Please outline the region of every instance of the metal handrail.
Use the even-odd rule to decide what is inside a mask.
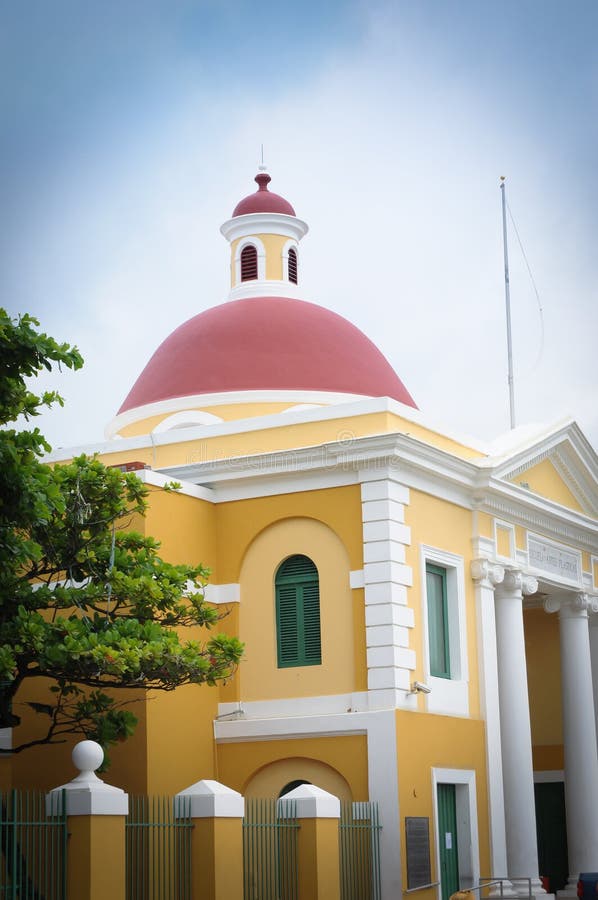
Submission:
[[[490,877],[480,876],[479,880],[480,884],[478,889],[481,890],[482,888],[492,886],[493,884],[500,883],[500,896],[503,897],[503,881],[526,881],[528,884],[528,894],[529,900],[532,898],[532,878],[529,876],[518,876],[508,875],[510,876],[496,877]]]
[[[506,881],[527,881],[528,885],[528,892],[529,900],[532,898],[532,890],[531,886],[532,878],[528,876],[507,876],[494,878],[483,876],[479,878],[480,885],[464,888],[460,892],[465,893],[479,891],[481,896],[482,889],[498,884],[500,885],[500,895],[503,899],[503,883]],[[414,892],[431,888],[440,885],[440,880],[404,890],[403,894],[409,894]]]

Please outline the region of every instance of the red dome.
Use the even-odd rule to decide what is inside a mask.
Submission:
[[[271,177],[265,173],[260,173],[254,178],[258,185],[258,190],[240,201],[235,208],[232,215],[233,218],[238,216],[255,213],[281,213],[286,215],[295,216],[296,214],[291,204],[282,197],[274,193],[269,191],[267,185],[271,181]]]
[[[296,391],[345,393],[376,397],[387,396],[413,407],[415,403],[383,355],[363,333],[344,318],[320,306],[304,301],[279,297],[258,297],[229,302],[200,313],[177,328],[158,348],[139,377],[120,408],[119,413],[155,402],[194,395],[246,391]]]

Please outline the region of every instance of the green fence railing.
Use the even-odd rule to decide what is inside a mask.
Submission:
[[[381,896],[379,838],[381,829],[377,803],[371,802],[341,803],[341,816],[339,826],[341,890],[341,900],[380,900]]]
[[[0,900],[66,900],[67,825],[64,800],[58,804],[54,815],[47,814],[45,795],[37,792],[14,790],[0,795]]]
[[[244,900],[295,900],[298,896],[298,874],[297,839],[299,824],[295,817],[296,805],[294,801],[286,800],[279,805],[276,799],[246,799],[243,827],[244,883]]]
[[[189,800],[185,798],[161,797],[129,796],[129,813],[125,823],[126,843],[126,900],[191,900],[191,836],[193,825],[190,815]],[[174,801],[177,805],[175,816]]]

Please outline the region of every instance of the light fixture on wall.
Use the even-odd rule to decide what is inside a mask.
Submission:
[[[427,694],[431,694],[432,688],[426,684],[415,680],[412,684],[410,690],[406,693],[411,694],[422,693]]]

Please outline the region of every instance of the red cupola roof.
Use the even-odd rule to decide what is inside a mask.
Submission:
[[[268,174],[261,172],[254,179],[258,185],[258,190],[241,200],[236,206],[232,214],[232,218],[243,215],[257,213],[278,213],[292,216],[296,216],[295,211],[290,203],[282,197],[268,190],[268,185],[272,178]]]
[[[204,311],[181,325],[160,345],[137,380],[121,407],[119,413],[169,399],[205,394],[251,391],[293,391],[346,393],[373,397],[388,396],[412,407],[416,406],[412,398],[383,355],[361,331],[341,316],[315,304],[299,300],[279,297],[256,297],[230,302]]]

